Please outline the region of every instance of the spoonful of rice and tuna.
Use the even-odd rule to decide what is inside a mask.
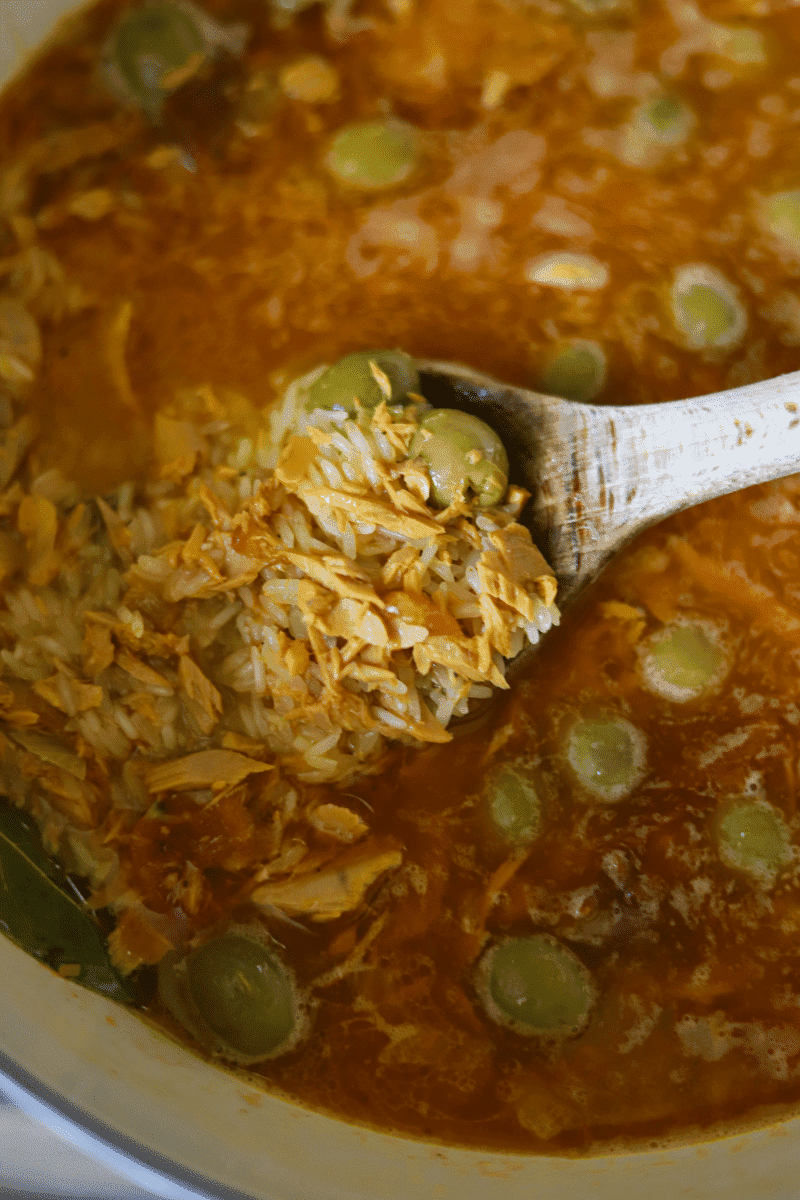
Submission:
[[[531,492],[524,520],[557,579],[559,608],[567,607],[626,543],[654,523],[700,502],[793,473],[800,468],[800,372],[693,399],[627,407],[582,403],[507,385],[461,364],[412,359],[400,351],[365,351],[351,354],[316,377],[309,389],[305,407],[355,411],[354,404],[369,409],[383,400],[398,404],[413,396],[435,406],[420,418],[421,431],[412,442],[409,453],[423,457],[430,477],[430,500],[444,509],[462,488],[486,507],[501,502],[509,480]]]

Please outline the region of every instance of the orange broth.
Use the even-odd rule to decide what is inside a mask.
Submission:
[[[0,113],[6,216],[0,225],[1,279],[28,303],[42,330],[43,362],[27,403],[42,423],[31,474],[57,466],[90,496],[152,471],[152,415],[180,389],[210,386],[227,406],[266,409],[295,375],[356,349],[395,344],[416,355],[466,362],[499,378],[535,387],[560,340],[591,339],[605,352],[608,373],[597,401],[629,404],[700,395],[800,368],[800,248],[775,239],[757,220],[759,197],[799,187],[800,22],[781,0],[704,0],[693,26],[679,26],[675,2],[603,5],[434,0],[356,5],[369,26],[337,41],[315,5],[281,27],[264,3],[210,0],[218,21],[246,21],[251,35],[242,57],[227,56],[174,93],[156,124],[109,94],[96,63],[121,4],[106,0],[84,11],[5,93]],[[417,872],[381,893],[380,908],[332,924],[279,933],[302,985],[330,970],[385,913],[360,970],[317,990],[313,1033],[295,1052],[256,1068],[267,1087],[338,1117],[447,1143],[526,1152],[596,1151],[615,1139],[653,1142],[692,1126],[710,1133],[764,1105],[790,1106],[800,1098],[800,872],[797,853],[772,889],[760,886],[720,862],[712,835],[713,816],[727,799],[758,787],[797,839],[798,667],[800,663],[800,483],[794,478],[702,506],[664,523],[625,552],[543,645],[526,678],[494,706],[489,720],[443,747],[398,752],[390,770],[347,787],[348,802],[369,804],[371,828],[398,840]],[[539,930],[564,939],[592,972],[601,998],[585,1032],[553,1050],[492,1024],[476,999],[472,972],[486,939]],[[180,816],[189,800],[171,799],[169,834],[146,816],[126,832],[130,872],[153,910],[169,910],[172,877],[190,855],[208,884],[196,927],[219,921],[240,893],[231,855],[257,860],[261,815],[231,801],[184,830]],[[645,687],[636,646],[678,615],[714,623],[733,662],[722,689],[679,704]],[[579,789],[564,755],[564,735],[578,714],[623,714],[646,738],[646,773],[632,793],[615,804],[598,803]],[[341,185],[323,163],[330,137],[345,123],[390,112],[421,132],[422,161],[407,181],[373,193]],[[677,269],[698,262],[723,273],[747,316],[736,344],[697,349],[670,319],[669,290]],[[544,800],[544,831],[522,855],[487,835],[480,793],[490,765],[523,754]],[[695,119],[687,138],[637,165],[621,138],[654,87],[678,97]],[[34,142],[95,123],[115,129],[113,146],[63,166],[55,156],[30,172],[24,202],[10,206],[14,169]],[[525,266],[550,252],[588,254],[608,268],[606,286],[574,290],[530,281]],[[317,104],[291,98],[274,82],[284,66],[308,54],[322,55],[339,77],[335,98]],[[758,37],[757,47],[736,53],[710,23]],[[53,256],[64,276],[40,285],[35,249]]]

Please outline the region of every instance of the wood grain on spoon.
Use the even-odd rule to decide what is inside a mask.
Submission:
[[[563,610],[599,573],[612,556],[641,531],[668,516],[703,501],[800,470],[800,372],[693,399],[629,407],[577,403],[506,385],[461,365],[427,360],[418,362],[426,398],[433,403],[464,408],[481,416],[502,438],[510,455],[512,480],[526,487],[533,494],[526,515],[535,540],[555,572],[559,585],[557,603]]]

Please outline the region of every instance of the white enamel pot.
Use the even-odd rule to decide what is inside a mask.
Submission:
[[[168,1196],[246,1197],[262,1200],[618,1200],[794,1200],[800,1189],[800,1118],[703,1143],[582,1159],[508,1156],[439,1147],[363,1130],[307,1111],[266,1094],[176,1045],[135,1015],[57,977],[0,936],[0,972],[4,994],[0,1009],[0,1083],[29,1113],[133,1181]],[[63,0],[0,0],[0,82],[6,80],[70,5]]]

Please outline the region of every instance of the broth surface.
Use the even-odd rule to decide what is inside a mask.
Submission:
[[[6,90],[0,110],[0,284],[34,319],[42,350],[29,350],[30,379],[12,380],[0,360],[5,401],[35,416],[40,430],[21,471],[25,489],[65,506],[159,476],[152,421],[184,395],[213,395],[218,412],[253,437],[291,379],[357,349],[396,345],[416,356],[462,361],[512,383],[578,390],[604,403],[638,403],[695,396],[800,369],[800,178],[796,149],[800,109],[800,27],[794,7],[778,0],[619,4],[428,0],[303,9],[284,21],[269,5],[230,0],[207,5],[218,23],[245,22],[250,34],[243,54],[223,53],[167,98],[157,121],[115,98],[98,64],[123,6],[106,0],[74,18],[63,38]],[[654,1141],[685,1126],[714,1128],[763,1106],[800,1099],[800,819],[797,812],[800,637],[800,476],[707,504],[663,523],[625,552],[544,643],[529,673],[479,727],[442,746],[396,750],[385,771],[336,789],[295,783],[303,802],[345,804],[403,852],[402,867],[357,911],[331,923],[270,926],[315,1006],[308,1040],[255,1072],[288,1097],[351,1120],[450,1143],[527,1152],[595,1151],[614,1138]],[[203,810],[176,791],[155,814],[100,804],[96,822],[148,910],[181,918],[194,933],[248,914],[242,880],[257,874],[272,813],[247,794]],[[583,1033],[552,1047],[491,1022],[477,997],[474,967],[488,943],[541,932],[558,937],[590,971],[600,997]],[[341,182],[328,163],[331,140],[346,124],[394,118],[413,129],[419,158],[406,178],[371,190]],[[510,844],[487,816],[486,789],[498,764],[517,763],[534,782],[543,815],[536,837]],[[578,720],[631,727],[639,765],[618,788],[604,759],[583,769],[568,748]],[[737,803],[778,831],[754,867],[741,859]],[[289,67],[320,57],[331,74],[324,99],[298,99]],[[19,539],[20,494],[9,479],[0,500],[6,540]],[[196,904],[179,897],[176,880],[188,861],[203,875]],[[601,367],[564,374],[557,355],[578,345]],[[171,1029],[145,967],[140,1003]],[[688,662],[665,662],[664,638],[688,639]],[[2,566],[8,589],[25,575],[25,560]]]

